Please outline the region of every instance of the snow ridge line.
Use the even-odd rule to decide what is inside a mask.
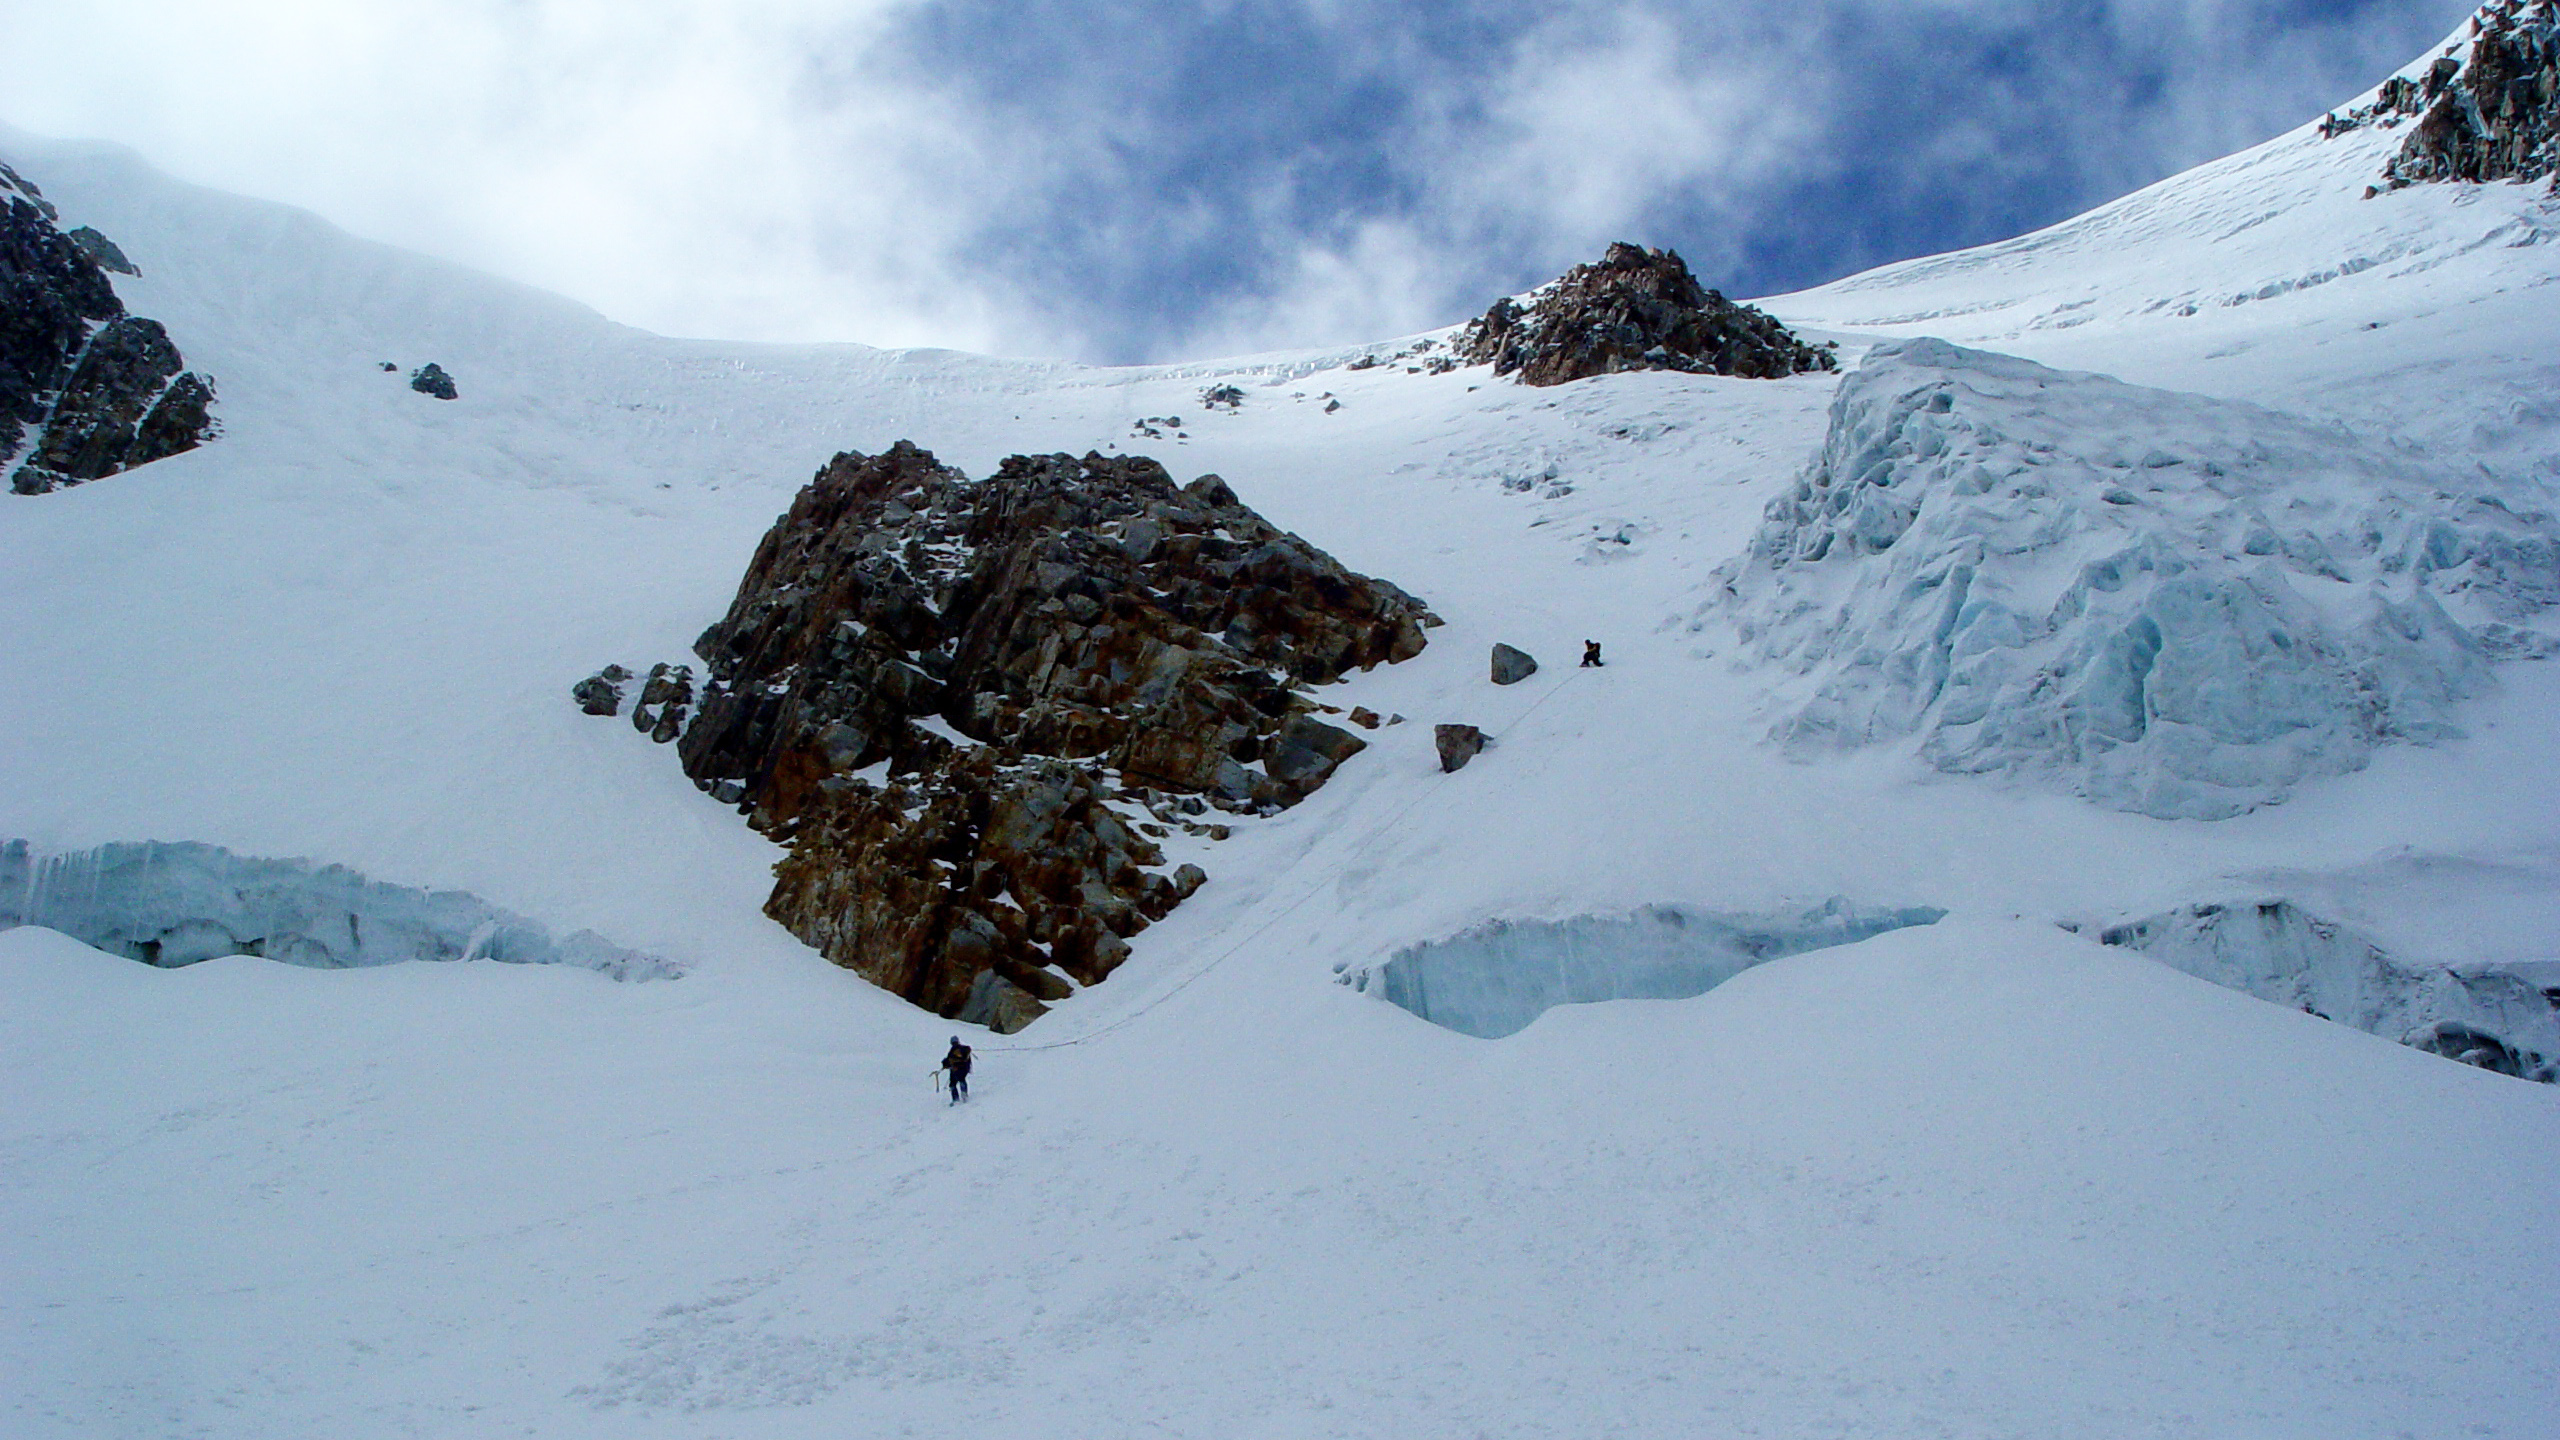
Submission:
[[[1068,1048],[1102,1038],[1148,1014],[1238,954],[1246,946],[1303,907],[1327,887],[1320,881],[1171,987],[1121,1017],[1085,1035],[1043,1044],[984,1049],[987,1054],[1020,1054]],[[1443,793],[1443,785],[1433,785],[1378,825],[1344,857],[1346,863],[1363,855],[1418,808]],[[1540,697],[1491,738],[1497,739],[1514,731],[1579,676],[1579,668],[1569,670]]]

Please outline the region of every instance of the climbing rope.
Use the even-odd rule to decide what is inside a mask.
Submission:
[[[1298,898],[1266,919],[1175,984],[1115,1020],[1085,1034],[1073,1038],[1039,1044],[987,1048],[989,1054],[1021,1054],[1075,1047],[1104,1037],[1146,1015],[1196,983],[1322,893],[1329,883],[1322,880],[1306,889]],[[1346,863],[1363,855],[1419,807],[1442,793],[1442,786],[1430,786],[1379,824],[1344,857]],[[1567,670],[1559,680],[1500,731],[1488,738],[1498,739],[1515,732],[1578,676],[1580,668]]]

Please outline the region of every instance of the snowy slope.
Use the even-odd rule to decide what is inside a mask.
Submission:
[[[1891,749],[1798,763],[1765,742],[1767,689],[1689,622],[1823,440],[1837,380],[1624,375],[1542,391],[1301,354],[1147,370],[660,339],[521,289],[347,238],[310,217],[171,184],[123,153],[0,133],[0,154],[141,265],[122,292],[221,382],[222,441],[134,473],[0,510],[0,834],[55,851],[150,838],[354,866],[673,960],[685,978],[622,985],[585,970],[469,963],[324,973],[241,959],[157,972],[28,928],[0,936],[0,1343],[11,1435],[1052,1435],[2541,1435],[2560,1393],[2549,1197],[2560,1190],[2554,1093],[2206,985],[2064,932],[2263,886],[2397,919],[2379,938],[2423,965],[2535,962],[2560,888],[2560,678],[2527,661],[2458,707],[2465,740],[2390,747],[2270,808],[2207,824],[2118,813],[2026,786],[1932,777]],[[1409,715],[1297,810],[1169,850],[1213,876],[1111,979],[987,1055],[970,1109],[940,1110],[925,1073],[950,1028],[822,964],[759,914],[774,853],[626,724],[580,717],[566,687],[601,663],[675,659],[724,605],[763,527],[829,453],[909,437],[976,474],[1010,451],[1123,447],[1227,478],[1250,505],[1448,618],[1421,659],[1354,679],[1329,699]],[[2507,487],[2552,478],[2550,258],[2539,195],[2416,190],[2359,202],[2367,135],[2286,137],[2048,233],[1775,302],[1851,343],[1917,333],[2343,422],[2418,467],[2480,460]],[[1829,903],[1949,918],[1758,967],[1696,999],[1560,1006],[1500,1041],[1440,1029],[1337,978],[1493,921],[1799,913]],[[1442,778],[1428,723],[1480,723],[1496,747]],[[1547,662],[1517,688],[1484,683],[1497,638]],[[457,378],[450,404],[403,383],[429,359]],[[2239,303],[2202,303],[2330,269],[2337,278]],[[1211,379],[1246,388],[1236,415],[1199,411]],[[1170,413],[1188,437],[1140,440],[1130,422]],[[1567,669],[1585,636],[1608,644],[1607,669]]]
[[[579,972],[475,965],[312,973],[226,960],[171,973],[112,965],[41,931],[0,935],[14,1148],[5,1193],[12,1233],[47,1237],[8,1256],[8,1348],[23,1383],[10,1431],[24,1435],[1261,1435],[2538,1435],[2560,1352],[2547,1233],[2555,1131],[2548,1091],[2382,1044],[2036,927],[1947,923],[1756,970],[1696,1001],[1567,1008],[1505,1042],[1477,1042],[1259,973],[1222,972],[1144,1043],[994,1065],[965,1111],[933,1110],[910,1026],[846,1013],[815,983],[617,986]]]
[[[1790,323],[1870,335],[1935,337],[2146,384],[2255,401],[2347,421],[2441,452],[2448,460],[2552,479],[2560,470],[2560,365],[2548,338],[2560,330],[2560,270],[2548,248],[2560,240],[2560,203],[2547,184],[2419,185],[2366,198],[2414,122],[2369,126],[2326,140],[2313,116],[2301,128],[2024,237],[1972,250],[1906,261],[1764,303]],[[2467,36],[2469,26],[2401,72],[2414,77]]]

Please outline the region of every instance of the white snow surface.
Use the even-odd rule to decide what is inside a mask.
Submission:
[[[2290,779],[2286,801],[2216,822],[2128,813],[2033,785],[1934,771],[1894,744],[1799,759],[1764,739],[1783,686],[1689,623],[1821,448],[1839,380],[1615,375],[1550,390],[1296,354],[1133,371],[846,347],[762,347],[650,337],[540,294],[345,237],[309,216],[170,183],[124,152],[0,132],[0,154],[141,267],[119,290],[219,383],[223,439],[168,462],[0,509],[0,830],[53,853],[157,839],[351,867],[384,884],[450,890],[682,966],[663,983],[480,960],[325,971],[232,957],[161,971],[25,926],[0,940],[0,1430],[12,1436],[1656,1436],[2544,1436],[2560,1403],[2560,1096],[2236,993],[2056,927],[2252,892],[2348,918],[2409,963],[2534,971],[2560,906],[2560,678],[2487,653],[2430,704],[2444,727]],[[828,966],[760,915],[775,852],[624,722],[580,716],[566,689],[607,659],[676,658],[725,606],[761,532],[828,454],[909,437],[977,474],[1009,452],[1125,447],[1224,478],[1276,523],[1426,599],[1448,621],[1419,660],[1353,678],[1325,698],[1405,716],[1298,809],[1167,850],[1213,877],[1115,973],[1017,1038],[985,1037],[971,1104],[944,1108],[927,1074],[952,1028]],[[2515,186],[2356,198],[2397,134],[2299,132],[2048,232],[1770,302],[1848,354],[1921,334],[2127,382],[2072,402],[2264,423],[2425,504],[2458,471],[2525,506],[2560,474],[2550,198]],[[1453,1034],[1336,978],[1480,926],[1640,913],[1798,914],[1831,900],[1948,918],[1753,967],[1698,997],[1560,1005],[1498,1041]],[[1432,722],[1479,723],[1500,742],[1452,776],[1431,755]],[[1516,688],[1484,682],[1496,639],[1547,662]],[[448,404],[406,387],[431,359],[460,387]],[[1245,390],[1234,413],[1201,409],[1207,383]],[[1179,414],[1188,440],[1131,430]]]

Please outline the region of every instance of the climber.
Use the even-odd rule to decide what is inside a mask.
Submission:
[[[939,1067],[947,1073],[948,1103],[957,1104],[967,1099],[967,1081],[972,1062],[972,1051],[956,1035],[951,1038],[950,1048]]]
[[[1586,640],[1580,668],[1601,668],[1603,664],[1601,657],[1601,646],[1598,641]]]

